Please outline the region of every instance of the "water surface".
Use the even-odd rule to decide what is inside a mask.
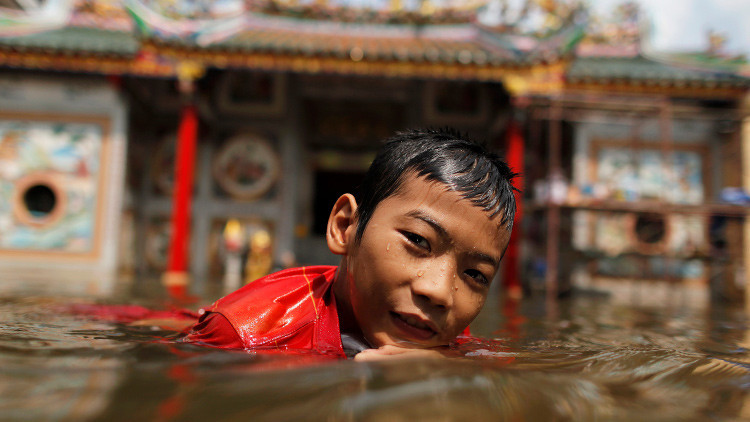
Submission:
[[[455,352],[464,357],[439,361],[401,361],[373,363],[334,360],[314,355],[261,354],[213,349],[175,342],[175,333],[150,326],[134,327],[61,312],[69,302],[94,303],[92,299],[4,296],[0,300],[0,420],[175,420],[276,421],[297,420],[388,421],[447,420],[734,420],[750,417],[750,358],[747,320],[743,310],[714,304],[704,308],[624,306],[600,297],[577,298],[551,304],[538,300],[517,303],[493,298],[472,329],[486,339],[470,342]]]

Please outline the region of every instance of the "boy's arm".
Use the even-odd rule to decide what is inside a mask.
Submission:
[[[434,349],[405,348],[393,345],[386,345],[376,349],[367,349],[355,355],[354,360],[359,362],[376,361],[399,359],[442,359],[447,357],[444,354]]]
[[[243,349],[244,345],[240,337],[227,318],[218,313],[210,313],[198,323],[190,330],[185,338],[185,341],[199,343],[216,347],[225,348]]]
[[[362,362],[369,361],[374,361],[389,360],[407,358],[433,359],[438,358],[445,358],[453,353],[446,353],[447,349],[436,348],[428,349],[401,347],[394,345],[386,345],[376,349],[368,349],[360,351],[354,356],[354,360]],[[470,327],[466,327],[459,337],[471,337],[470,331]]]

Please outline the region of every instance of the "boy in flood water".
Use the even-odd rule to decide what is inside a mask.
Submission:
[[[344,357],[354,355],[357,360],[375,359],[394,355],[435,353],[468,331],[469,325],[482,308],[509,241],[516,206],[511,182],[515,175],[505,162],[479,145],[449,130],[411,130],[395,134],[381,149],[368,170],[357,197],[347,192],[336,201],[329,216],[326,237],[329,250],[342,257],[338,266],[311,266],[284,270],[259,279],[220,299],[201,313],[200,319],[189,331],[186,340],[219,347],[257,349],[307,350]]]

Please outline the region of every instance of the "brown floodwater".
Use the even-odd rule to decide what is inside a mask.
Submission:
[[[642,420],[735,420],[750,417],[750,363],[748,321],[744,310],[725,305],[644,307],[617,304],[603,296],[579,297],[551,303],[539,299],[515,302],[492,298],[472,329],[482,339],[461,346],[455,353],[464,357],[435,361],[412,360],[371,363],[332,360],[313,355],[264,354],[214,349],[176,342],[174,333],[154,327],[133,327],[60,312],[61,306],[71,303],[102,303],[91,299],[8,295],[0,297],[0,420],[191,421],[195,420],[248,421],[405,421]]]

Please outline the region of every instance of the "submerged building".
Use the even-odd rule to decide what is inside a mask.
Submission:
[[[745,207],[717,203],[723,187],[742,187],[741,104],[750,83],[729,60],[691,61],[692,69],[643,54],[636,11],[625,8],[616,20],[596,29],[573,2],[550,2],[510,13],[497,2],[375,2],[364,8],[345,2],[224,1],[216,2],[103,1],[88,0],[57,11],[53,3],[25,13],[5,11],[12,18],[0,30],[0,263],[4,270],[33,269],[33,273],[80,277],[80,268],[95,268],[90,286],[106,289],[105,274],[136,273],[146,280],[167,271],[171,285],[189,282],[194,292],[218,291],[232,256],[242,256],[240,268],[257,273],[297,263],[334,263],[323,241],[326,220],[335,197],[356,187],[381,140],[399,129],[417,126],[453,126],[508,152],[510,163],[525,175],[522,228],[508,254],[505,282],[551,292],[603,286],[606,280],[639,279],[690,280],[705,287],[720,273],[731,287],[744,267],[742,235]],[[713,240],[721,217],[725,228],[721,251]]]
[[[683,293],[703,301],[711,293],[714,297],[742,301],[747,249],[745,245],[747,206],[745,198],[747,165],[742,152],[747,151],[746,112],[747,79],[742,73],[744,58],[724,53],[718,44],[705,53],[673,55],[650,51],[639,24],[637,7],[627,4],[618,9],[619,18],[590,29],[566,71],[565,86],[559,96],[535,96],[526,108],[527,121],[527,202],[530,212],[526,214],[526,269],[530,289],[539,288],[563,293],[578,289],[615,292],[615,297],[659,304],[692,300]],[[681,298],[675,286],[695,287],[681,290]]]

